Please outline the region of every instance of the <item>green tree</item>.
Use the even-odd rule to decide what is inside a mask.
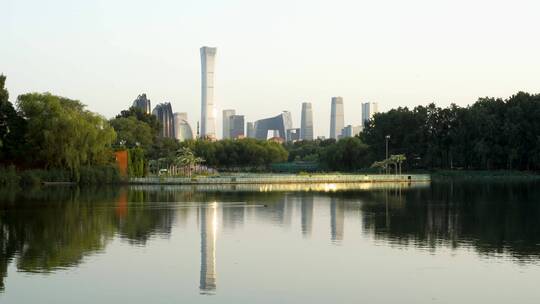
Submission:
[[[130,148],[140,146],[146,150],[150,148],[154,141],[154,137],[152,128],[146,123],[142,121],[138,120],[132,116],[127,117],[118,117],[110,120],[110,125],[113,127],[117,134],[116,140],[115,144],[119,146],[129,147]]]
[[[288,153],[282,145],[277,143],[264,140],[260,140],[249,138],[243,138],[245,139],[213,141],[205,140],[188,140],[181,143],[181,147],[188,147],[193,151],[195,155],[204,159],[206,164],[211,167],[225,169],[254,168],[260,168],[268,166],[272,163],[286,161],[288,157]]]
[[[155,115],[149,114],[137,107],[131,107],[127,110],[123,110],[120,114],[115,117],[118,118],[134,118],[139,121],[145,123],[150,127],[153,132],[153,136],[157,136],[161,127],[160,124]]]
[[[0,75],[0,161],[6,163],[11,163],[17,159],[21,158],[24,154],[26,123],[24,119],[18,115],[13,106],[9,101],[9,94],[5,87],[5,82],[6,78],[4,75]]]
[[[333,144],[326,146],[322,152],[320,157],[322,164],[330,170],[339,171],[352,171],[367,167],[369,163],[369,147],[365,144],[357,137],[351,137],[342,139]]]
[[[130,177],[141,177],[145,176],[146,172],[146,163],[145,158],[144,151],[141,147],[136,147],[128,150],[128,173]]]
[[[83,166],[106,164],[112,162],[112,153],[111,146],[116,137],[116,133],[106,120],[102,117],[85,109],[84,105],[78,101],[48,94],[31,93],[18,96],[17,104],[21,115],[26,119],[27,125],[26,137],[31,151],[26,155],[32,155],[35,164],[40,164],[47,168],[65,168],[70,170],[77,181],[79,177],[79,169]]]
[[[377,114],[365,127],[361,135],[362,140],[369,145],[373,160],[381,159],[385,153],[385,135],[391,135],[389,148],[391,154],[404,154],[408,160],[407,166],[422,168],[440,168],[495,169],[505,169],[536,170],[540,169],[540,122],[540,94],[535,95],[520,92],[507,99],[485,97],[464,108],[453,105],[446,108],[441,108],[431,104],[426,107],[418,106],[412,111],[406,108],[400,108]]]

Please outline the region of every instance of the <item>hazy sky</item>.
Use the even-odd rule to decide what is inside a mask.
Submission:
[[[435,102],[440,105],[456,104],[465,105],[475,101],[479,96],[508,96],[520,90],[540,94],[540,0],[463,0],[441,1],[434,0],[384,1],[249,0],[193,1],[154,0],[148,1],[0,0],[0,73],[6,74],[12,102],[20,94],[33,91],[51,93],[81,100],[92,110],[109,117],[130,106],[138,94],[145,92],[154,104],[170,101],[174,111],[187,112],[193,127],[200,118],[200,47],[205,45],[218,47],[216,71],[216,98],[218,113],[218,134],[221,135],[221,110],[231,108],[246,116],[246,121],[252,121],[288,110],[292,112],[295,127],[299,127],[301,102],[313,102],[315,135],[329,136],[330,97],[344,97],[345,124],[360,124],[360,102],[377,101],[380,110]]]

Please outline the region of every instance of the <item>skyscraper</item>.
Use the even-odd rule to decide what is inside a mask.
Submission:
[[[153,110],[152,114],[156,116],[161,125],[160,136],[163,137],[174,138],[175,133],[174,130],[174,119],[171,104],[167,102],[167,103],[158,104]]]
[[[268,131],[278,131],[278,136],[274,133],[274,136],[281,138],[286,141],[289,141],[287,130],[292,129],[292,120],[290,112],[284,110],[282,113],[274,117],[263,119],[256,121],[254,125],[255,129],[255,136],[257,139],[266,140],[268,137]]]
[[[372,118],[375,113],[378,113],[378,104],[375,102],[365,102],[367,103],[362,103],[362,127],[364,127],[366,123],[367,122]]]
[[[229,138],[233,138],[234,139],[245,136],[244,129],[244,116],[242,115],[231,115],[229,118]]]
[[[151,112],[151,103],[149,99],[147,99],[147,97],[145,93],[143,93],[136,98],[133,103],[133,107],[139,108],[145,112],[143,113],[150,114]]]
[[[246,134],[248,138],[255,138],[255,129],[254,122],[247,122],[246,127]]]
[[[235,111],[235,110],[230,109],[228,110],[223,110],[222,124],[223,128],[222,133],[222,138],[225,139],[230,138],[231,127],[230,124],[230,118],[231,116],[236,114]]]
[[[313,121],[312,108],[312,104],[307,102],[303,102],[302,105],[301,119],[300,138],[302,140],[313,140],[314,136],[313,135]]]
[[[191,139],[193,139],[193,133],[192,129],[187,120],[187,113],[183,112],[182,113],[178,112],[175,112],[173,118],[174,116],[174,126],[175,138],[180,141]]]
[[[216,116],[216,111],[214,101],[214,67],[216,52],[216,48],[208,47],[205,46],[200,49],[201,61],[201,120],[200,131],[201,137],[206,138],[204,137],[216,138],[216,124],[215,120]]]
[[[342,129],[341,134],[341,138],[353,137],[357,135],[361,132],[362,128],[362,126],[356,126],[348,125]]]
[[[337,140],[344,126],[344,116],[343,97],[332,97],[331,103],[331,107],[330,130],[330,137]]]

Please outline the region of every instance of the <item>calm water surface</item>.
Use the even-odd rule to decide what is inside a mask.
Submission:
[[[191,187],[176,186],[84,189],[56,188],[18,193],[8,190],[0,191],[0,303],[359,303],[540,303],[540,183],[436,183],[413,185],[322,185]]]

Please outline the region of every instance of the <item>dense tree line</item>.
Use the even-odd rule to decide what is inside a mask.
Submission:
[[[540,170],[540,96],[521,92],[505,100],[498,98],[481,98],[472,105],[466,107],[450,106],[444,109],[431,104],[426,107],[420,106],[410,110],[406,107],[395,109],[385,113],[376,114],[372,120],[368,122],[360,137],[370,148],[370,157],[375,160],[385,158],[385,136],[390,135],[390,154],[406,154],[409,167],[430,168],[501,169]]]
[[[267,168],[270,163],[281,162],[287,161],[288,153],[282,145],[275,142],[263,140],[258,140],[250,138],[245,139],[213,141],[203,140],[188,140],[181,143],[182,146],[190,148],[195,154],[205,160],[205,165],[216,168],[229,169],[237,169],[249,167],[252,168]]]
[[[112,144],[116,137],[115,131],[103,117],[87,110],[83,104],[78,101],[46,93],[32,93],[20,95],[17,99],[16,109],[9,100],[9,96],[5,86],[5,76],[0,75],[0,162],[4,165],[15,165],[22,168],[63,169],[70,171],[74,180],[78,181],[81,168],[91,166],[101,166],[113,163]]]
[[[321,170],[340,171],[356,171],[364,168],[369,167],[371,160],[369,146],[365,144],[357,137],[344,138],[337,141],[333,139],[306,141],[300,141],[286,144],[285,147],[289,152],[289,156],[288,161],[318,162]]]

